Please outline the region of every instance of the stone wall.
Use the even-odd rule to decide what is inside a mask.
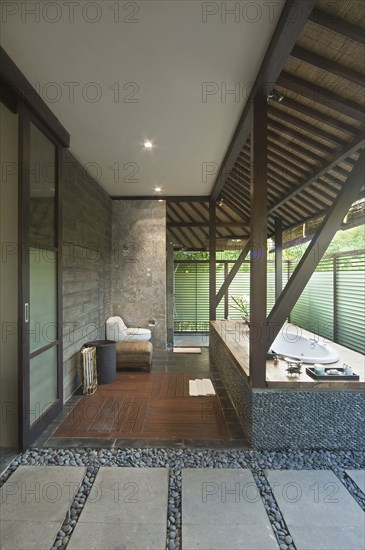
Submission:
[[[156,324],[153,337],[153,343],[156,348],[164,349],[166,345],[166,209],[165,202],[142,200],[124,200],[122,201],[113,201],[112,230],[113,265],[112,286],[112,303],[113,315],[120,315],[128,326],[147,327],[150,321],[154,320]]]
[[[252,444],[255,448],[275,450],[289,448],[345,449],[350,450],[361,450],[365,448],[365,391],[337,390],[322,390],[314,389],[305,391],[292,389],[284,390],[274,390],[253,390],[252,399],[253,403],[252,432]]]
[[[236,363],[229,354],[220,337],[214,329],[210,331],[209,344],[210,362],[215,365],[219,373],[221,379],[227,391],[232,404],[236,411],[238,417],[248,441],[252,444],[252,392],[247,377],[243,371]]]
[[[284,389],[252,389],[246,375],[229,353],[220,337],[215,330],[211,330],[210,339],[210,361],[217,368],[237,414],[246,436],[253,448],[264,450],[273,450],[295,448],[337,449],[360,450],[365,448],[365,392],[345,389],[308,390]]]
[[[63,341],[64,399],[68,398],[80,383],[79,374],[80,350],[85,342],[92,339],[103,339],[105,335],[105,319],[111,315],[111,231],[112,201],[105,191],[85,172],[69,151],[64,150],[62,165],[63,193],[63,246],[62,250],[63,292]]]

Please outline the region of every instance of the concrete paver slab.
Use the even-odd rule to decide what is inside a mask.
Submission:
[[[346,470],[347,475],[352,479],[361,490],[364,494],[365,492],[365,470]]]
[[[100,468],[92,488],[68,546],[68,550],[74,550],[83,548],[98,549],[103,548],[114,549],[164,549],[166,545],[167,514],[169,473],[167,468],[124,468],[113,467],[109,468]]]
[[[297,550],[306,550],[313,548],[320,550],[363,550],[365,541],[364,513],[345,487],[332,471],[324,470],[268,470],[266,474],[274,494],[296,546]]]
[[[104,550],[165,550],[166,546],[166,523],[152,524],[145,523],[141,524],[124,524],[117,521],[113,523],[78,523],[69,543],[67,550],[87,550],[91,549]]]
[[[16,521],[2,520],[0,523],[0,546],[2,550],[49,550],[53,545],[56,535],[60,528],[60,522],[52,522],[42,521],[44,522]]]
[[[277,549],[278,545],[263,504],[257,487],[251,472],[247,470],[219,469],[184,469],[182,475],[182,550],[204,549],[247,550],[264,550]]]
[[[1,504],[0,518],[1,522],[1,550],[15,550],[50,549],[70,507],[87,469],[83,467],[31,466],[20,466],[12,475],[2,487],[0,492]]]

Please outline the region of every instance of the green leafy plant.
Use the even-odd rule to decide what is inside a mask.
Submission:
[[[235,305],[232,305],[232,308],[237,310],[241,312],[244,315],[249,315],[249,308],[250,300],[248,295],[244,295],[242,296],[237,298],[232,296],[232,300],[234,301]]]

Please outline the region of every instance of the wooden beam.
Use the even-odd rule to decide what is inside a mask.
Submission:
[[[239,269],[246,258],[249,252],[250,248],[250,242],[247,242],[245,246],[241,252],[239,256],[234,263],[234,264],[220,289],[215,297],[215,302],[217,308],[218,306],[229,287],[237,273],[238,273]]]
[[[343,151],[341,155],[336,154],[331,160],[331,161],[321,168],[315,174],[298,185],[289,193],[273,206],[269,210],[269,215],[273,214],[275,211],[293,197],[299,193],[304,189],[321,178],[323,176],[337,164],[342,160],[356,152],[364,146],[365,140],[362,134],[359,134],[355,140]]]
[[[251,118],[252,106],[254,99],[259,91],[267,96],[275,84],[308,18],[315,5],[315,0],[307,0],[304,2],[300,0],[287,0],[276,28],[267,50],[254,85],[246,104],[239,122],[216,179],[211,196],[212,199],[216,199],[221,192],[226,180],[228,174],[231,170],[251,131]]]
[[[224,318],[227,319],[228,319],[229,313],[229,296],[228,287],[224,295]],[[229,265],[228,263],[224,263],[224,276],[226,280],[228,276],[228,269]]]
[[[47,127],[57,139],[62,146],[68,148],[70,145],[70,135],[63,126],[31,84],[11,59],[2,47],[0,47],[0,76],[3,78],[7,85],[11,87],[19,98],[34,112]]]
[[[278,79],[278,85],[290,91],[308,99],[314,102],[336,111],[357,121],[363,121],[365,117],[364,111],[362,106],[335,93],[318,85],[293,75],[287,72],[283,71]]]
[[[364,76],[350,68],[340,64],[332,60],[314,53],[306,49],[296,45],[293,49],[290,55],[299,60],[323,70],[348,81],[361,87],[364,87]]]
[[[283,242],[282,237],[283,233],[282,224],[282,220],[276,216],[275,221],[275,300],[277,301],[282,291],[283,277],[282,267],[283,251]]]
[[[264,347],[266,352],[271,347],[272,343],[284,324],[290,313],[310,279],[318,264],[322,258],[350,208],[352,204],[358,197],[360,191],[364,184],[364,167],[365,153],[363,150],[355,167],[340,192],[336,201],[326,215],[301,259],[289,281],[277,301],[267,319],[266,343]]]
[[[249,370],[252,387],[266,387],[266,351],[262,343],[262,338],[265,330],[267,295],[267,236],[268,230],[267,201],[268,189],[267,176],[267,125],[268,119],[267,114],[268,106],[266,98],[262,97],[255,98],[253,109],[251,140],[251,241],[250,268],[250,365]]]
[[[209,271],[209,319],[212,321],[216,320],[216,305],[215,301],[216,285],[216,204],[214,200],[209,203]]]
[[[346,37],[352,40],[360,43],[365,44],[365,32],[362,27],[358,26],[339,18],[332,14],[321,10],[316,7],[312,12],[309,17],[310,21],[314,22],[320,25]]]

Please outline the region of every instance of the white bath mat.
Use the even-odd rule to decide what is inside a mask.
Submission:
[[[201,353],[201,348],[199,347],[174,347],[173,350],[174,353],[182,353],[197,354]]]
[[[211,396],[215,395],[215,391],[212,383],[210,379],[197,379],[193,380],[189,380],[189,396]]]

